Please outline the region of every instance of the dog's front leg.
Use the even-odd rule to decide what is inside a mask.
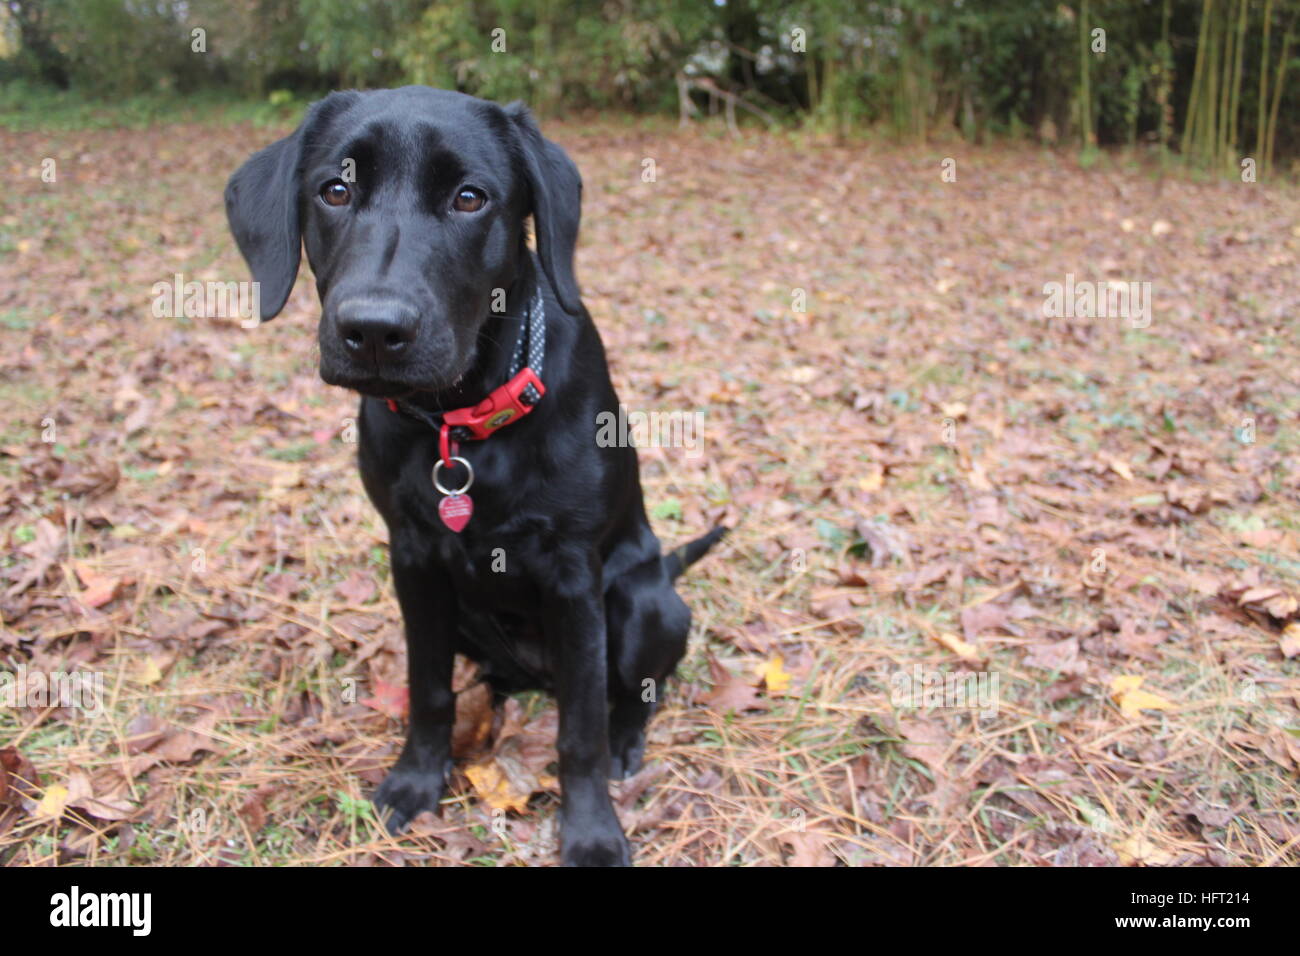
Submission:
[[[556,692],[559,710],[558,754],[562,797],[562,861],[568,866],[617,866],[630,864],[630,849],[614,811],[608,789],[609,758],[605,612],[602,593],[599,562],[593,559],[566,577],[562,587],[551,592],[545,600],[543,619],[545,636],[556,657]]]
[[[374,800],[381,811],[391,811],[386,825],[393,835],[403,831],[415,815],[426,809],[437,812],[451,765],[451,733],[456,711],[452,683],[457,611],[455,594],[448,577],[420,557],[423,549],[394,535],[392,549],[392,571],[404,623],[408,658],[409,724],[406,742],[400,757],[379,788]]]

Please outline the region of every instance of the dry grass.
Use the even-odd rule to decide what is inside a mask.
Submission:
[[[644,449],[644,489],[660,535],[671,545],[723,518],[737,529],[682,585],[697,618],[690,652],[652,728],[648,769],[616,792],[641,865],[1300,864],[1300,687],[1286,632],[1300,588],[1296,287],[1300,202],[1287,188],[1165,178],[1112,157],[1086,172],[1062,155],[1027,150],[895,149],[754,136],[738,142],[656,127],[550,129],[582,165],[587,186],[579,274],[629,407],[706,413],[704,456]],[[220,211],[223,178],[270,134],[246,127],[176,127],[143,132],[0,133],[11,181],[0,225],[0,316],[4,329],[0,533],[7,539],[0,665],[103,674],[104,715],[28,708],[0,710],[0,736],[39,776],[0,801],[0,861],[19,864],[245,864],[554,863],[556,796],[543,780],[524,813],[495,813],[459,773],[442,813],[399,841],[382,834],[367,799],[400,744],[401,724],[364,703],[404,674],[398,611],[389,586],[382,525],[365,501],[345,436],[354,401],[315,378],[313,288],[304,278],[279,320],[252,332],[230,320],[153,318],[150,288],[179,270],[189,279],[245,279]],[[1155,311],[1145,330],[1115,320],[1043,319],[1042,285],[1076,278],[1152,281]],[[982,720],[967,707],[898,708],[890,688],[917,667],[922,674],[984,674],[998,679],[997,713]],[[529,741],[542,747],[554,705],[533,694],[514,702]],[[1138,675],[1166,707],[1123,714],[1112,681]],[[785,692],[759,684],[753,668],[777,655],[792,678]],[[715,684],[754,705],[738,714],[713,697]],[[46,155],[60,159],[57,184],[32,175]],[[958,183],[941,182],[940,160],[958,158]],[[791,311],[793,289],[806,290],[808,312]],[[657,161],[657,183],[641,181],[645,157]],[[55,419],[56,445],[40,441],[45,418]]]

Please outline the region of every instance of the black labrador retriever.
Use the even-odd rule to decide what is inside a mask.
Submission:
[[[635,447],[600,439],[598,416],[619,409],[599,335],[579,296],[573,262],[579,227],[581,182],[577,167],[559,147],[542,137],[528,110],[422,86],[394,90],[334,93],[313,106],[296,132],[253,155],[230,179],[225,196],[230,227],[259,287],[261,320],[276,316],[293,288],[304,243],[322,305],[319,333],[321,377],[361,393],[359,459],[364,486],[389,528],[392,573],[404,619],[409,662],[410,725],[404,750],[374,797],[394,833],[439,804],[451,764],[453,654],[460,651],[480,663],[496,692],[549,688],[558,697],[563,862],[572,865],[627,865],[630,848],[611,805],[606,778],[628,776],[639,767],[654,701],[685,650],[691,616],[672,580],[724,534],[721,526],[665,556],[645,517]],[[537,254],[526,245],[526,219],[533,216]]]

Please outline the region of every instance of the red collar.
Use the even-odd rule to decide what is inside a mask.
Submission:
[[[534,409],[536,402],[528,403],[522,399],[522,394],[531,384],[538,400],[546,394],[546,388],[536,373],[529,367],[524,367],[506,383],[492,391],[488,396],[477,404],[444,412],[439,427],[440,455],[445,465],[450,467],[452,456],[456,454],[457,446],[451,435],[453,428],[458,430],[457,438],[469,440],[484,440],[500,428],[519,420]],[[396,399],[386,399],[389,409],[394,412],[403,411]]]

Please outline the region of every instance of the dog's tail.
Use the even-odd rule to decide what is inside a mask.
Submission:
[[[719,525],[700,537],[684,544],[663,556],[664,567],[670,579],[675,579],[688,567],[704,556],[709,549],[726,535],[730,529],[724,526]]]

